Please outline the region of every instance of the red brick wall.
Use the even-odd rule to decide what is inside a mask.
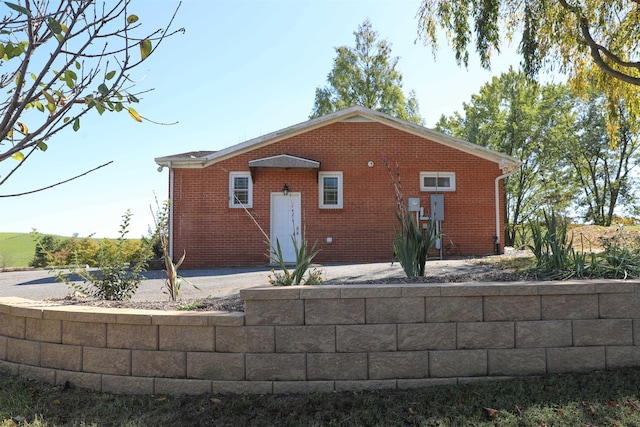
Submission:
[[[502,173],[495,163],[377,123],[365,122],[344,122],[330,125],[235,157],[202,169],[174,169],[174,254],[179,257],[186,250],[185,268],[267,264],[265,237],[243,209],[228,208],[228,183],[230,171],[248,171],[248,161],[281,154],[288,154],[321,161],[321,171],[343,171],[343,209],[319,209],[317,171],[296,169],[262,169],[255,172],[252,214],[268,236],[270,221],[270,192],[280,192],[285,182],[293,192],[300,192],[302,199],[302,223],[309,243],[317,242],[320,252],[315,261],[324,263],[390,261],[392,256],[391,242],[396,224],[394,195],[388,170],[383,163],[383,153],[394,170],[398,162],[405,203],[409,197],[420,197],[422,206],[429,210],[429,193],[420,191],[419,173],[423,171],[456,172],[456,192],[443,192],[445,202],[444,243],[453,242],[458,255],[483,255],[492,253],[494,249],[492,238],[495,234],[495,208],[494,179]],[[328,236],[334,240],[331,244],[325,243]],[[370,161],[376,163],[372,168],[366,164]]]

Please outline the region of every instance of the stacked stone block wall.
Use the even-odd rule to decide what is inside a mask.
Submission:
[[[453,384],[480,379],[611,369],[640,366],[640,283],[628,281],[578,281],[570,282],[322,286],[316,287],[254,288],[241,291],[246,313],[208,312],[169,312],[69,306],[48,306],[44,303],[14,298],[0,298],[0,371],[58,384],[69,381],[79,387],[117,393],[170,394],[324,392],[369,389],[422,387],[437,384]]]

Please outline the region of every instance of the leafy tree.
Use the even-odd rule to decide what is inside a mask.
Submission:
[[[426,44],[432,46],[435,54],[438,47],[438,38],[442,29],[455,52],[458,63],[468,65],[469,47],[474,41],[482,67],[489,68],[492,54],[500,51],[503,41],[511,41],[516,33],[521,33],[519,48],[525,73],[533,78],[541,69],[566,73],[572,88],[578,95],[586,96],[588,87],[595,87],[606,95],[608,109],[607,125],[610,136],[613,140],[621,123],[617,106],[622,102],[631,117],[640,117],[640,17],[638,0],[626,0],[610,1],[592,0],[572,1],[568,0],[548,1],[472,0],[424,0],[418,13],[419,21],[419,35]],[[628,122],[633,131],[640,127],[637,120]]]
[[[95,110],[100,116],[107,112],[126,112],[139,123],[143,118],[132,105],[139,102],[140,92],[135,92],[135,79],[130,75],[146,58],[154,52],[165,38],[184,29],[169,32],[175,13],[166,27],[148,33],[143,32],[138,16],[130,11],[131,0],[119,0],[114,2],[51,0],[26,0],[18,4],[4,2],[0,24],[0,87],[6,95],[4,99],[0,98],[0,163],[11,158],[17,161],[8,174],[0,179],[0,186],[37,150],[46,151],[49,139],[67,127],[77,132],[81,125],[81,118],[90,110]]]
[[[542,86],[529,79],[522,73],[511,69],[481,87],[479,94],[473,95],[470,102],[463,104],[464,115],[457,113],[450,117],[442,116],[435,127],[439,130],[469,141],[516,157],[523,162],[521,167],[505,181],[505,245],[512,246],[525,243],[517,240],[517,232],[543,208],[565,208],[573,201],[574,188],[566,185],[569,170],[557,162],[563,146],[573,138],[573,125],[575,121],[572,111],[572,99],[566,86],[548,85]]]
[[[328,86],[316,89],[315,102],[310,118],[314,118],[356,105],[374,109],[401,119],[421,124],[422,120],[419,114],[418,102],[412,91],[406,99],[402,89],[402,75],[396,68],[398,57],[391,57],[391,45],[385,40],[378,40],[378,32],[374,31],[368,19],[358,27],[358,31],[354,32],[356,43],[355,47],[341,46],[335,49],[337,54],[332,71],[328,75],[327,80]]]
[[[61,244],[58,238],[52,235],[48,235],[40,236],[34,228],[32,235],[36,242],[34,257],[28,266],[35,267],[46,267],[48,264],[48,254],[56,252],[60,249]]]
[[[619,105],[619,115],[623,120],[617,132],[615,141],[610,140],[606,125],[606,101],[602,95],[593,94],[588,101],[582,101],[577,104],[578,118],[578,136],[574,144],[567,145],[564,151],[565,157],[572,166],[572,177],[583,193],[577,198],[577,204],[584,209],[584,219],[597,225],[610,226],[616,210],[621,204],[632,211],[638,206],[634,188],[637,181],[632,172],[640,160],[640,135],[632,133],[629,124],[629,117],[622,104]]]

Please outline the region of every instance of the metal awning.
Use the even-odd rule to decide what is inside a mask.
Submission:
[[[321,161],[313,160],[287,154],[273,156],[259,159],[251,160],[248,162],[253,183],[255,180],[255,171],[258,169],[268,168],[291,169],[298,169],[319,170]]]
[[[320,169],[320,161],[313,160],[287,154],[283,154],[279,155],[258,159],[248,161],[250,168],[278,168],[291,169],[295,168],[308,169]]]

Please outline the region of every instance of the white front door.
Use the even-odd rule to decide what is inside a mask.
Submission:
[[[296,257],[292,236],[295,238],[299,248],[302,239],[301,230],[301,197],[300,193],[290,193],[287,195],[280,193],[271,193],[271,241],[275,248],[277,242],[279,242],[285,263],[295,263]]]

